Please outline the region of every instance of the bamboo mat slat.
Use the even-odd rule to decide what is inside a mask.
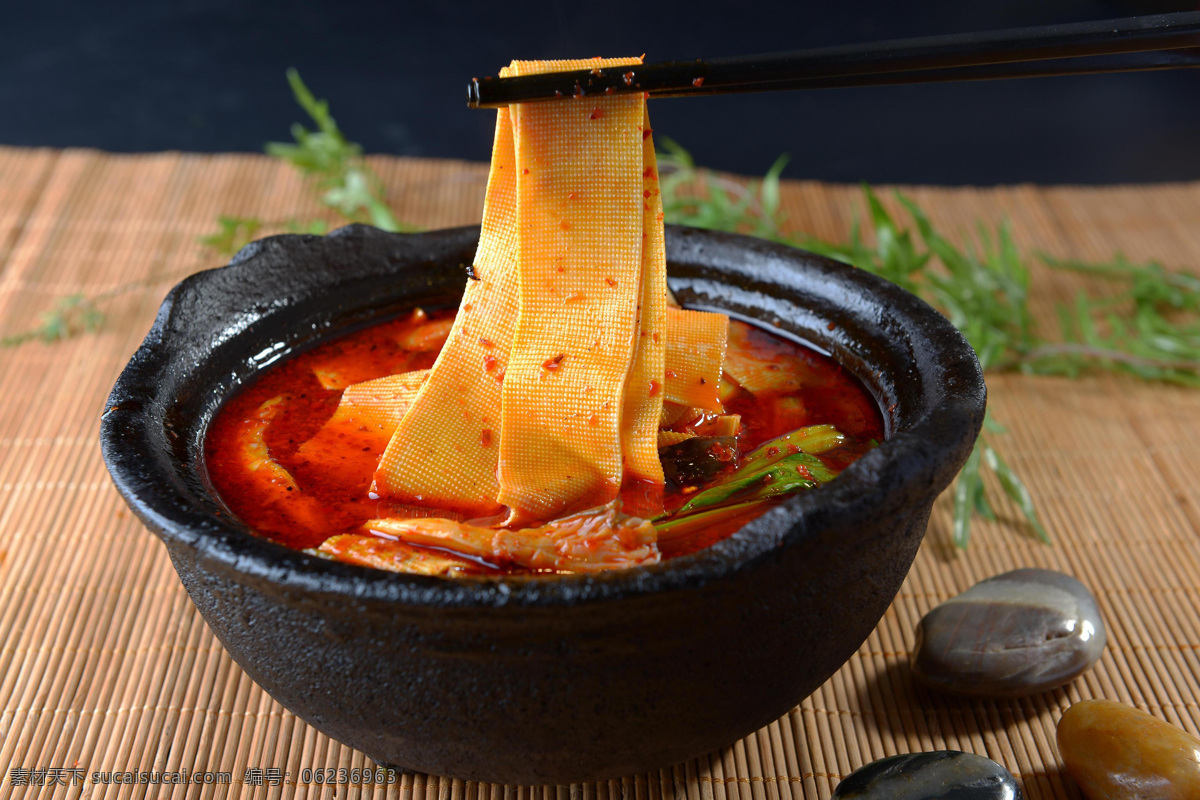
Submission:
[[[948,499],[939,499],[924,546],[893,605],[859,651],[825,685],[778,721],[726,749],[649,774],[572,787],[498,787],[406,773],[394,786],[337,787],[299,784],[301,769],[371,767],[366,757],[319,734],[275,703],[232,662],[192,607],[161,548],[128,511],[109,483],[96,443],[100,410],[112,382],[145,333],[162,297],[177,278],[216,263],[197,243],[220,214],[253,215],[277,222],[321,213],[293,171],[260,156],[166,154],[118,156],[89,151],[0,148],[0,334],[27,329],[60,295],[120,290],[107,305],[108,324],[98,333],[51,346],[38,342],[0,352],[0,800],[24,797],[383,797],[422,800],[801,800],[829,797],[840,778],[869,761],[894,753],[952,747],[987,755],[1016,773],[1030,798],[1079,798],[1057,759],[1053,728],[1067,705],[1090,696],[1122,699],[1197,734],[1200,728],[1200,392],[1102,376],[1074,379],[990,376],[991,408],[1010,431],[995,442],[1028,484],[1056,544],[1044,547],[1002,523],[976,522],[971,549],[959,554],[951,544]],[[988,576],[1022,566],[1042,566],[1075,574],[1095,592],[1108,625],[1111,643],[1097,667],[1064,689],[1017,701],[965,700],[934,694],[914,684],[906,664],[917,620],[934,605]],[[905,187],[942,228],[968,236],[978,222],[1008,221],[1021,248],[1062,257],[1106,259],[1116,252],[1200,272],[1200,183],[1096,188],[1014,186],[990,189]],[[487,165],[373,157],[399,218],[426,228],[478,223]],[[792,226],[826,238],[844,238],[862,205],[857,187],[786,181],[782,204]],[[229,785],[119,787],[92,783],[92,772],[179,770],[229,772]],[[1082,286],[1078,275],[1037,269],[1033,310],[1044,321]],[[12,769],[82,769],[85,783],[37,789],[14,785]],[[245,770],[275,767],[290,775],[281,786],[253,786]],[[1004,521],[1020,518],[1014,506],[1001,500],[996,507]]]

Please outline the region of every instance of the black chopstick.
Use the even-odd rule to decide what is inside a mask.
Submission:
[[[1177,50],[1114,54],[1114,55],[980,65],[952,68],[811,78],[718,87],[707,94],[725,94],[791,90],[842,88],[907,84],[957,82],[1094,74],[1121,73],[1200,68],[1200,47]]]
[[[1195,49],[1200,47],[1200,12],[1183,12],[1113,20],[888,41],[774,54],[544,74],[511,78],[472,79],[468,87],[468,106],[475,108],[494,108],[514,103],[642,91],[655,98],[774,90],[973,80],[1196,67]]]

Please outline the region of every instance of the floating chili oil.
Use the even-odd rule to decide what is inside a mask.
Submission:
[[[372,492],[372,478],[388,439],[362,425],[339,428],[330,422],[346,399],[378,379],[404,374],[413,376],[412,393],[419,388],[420,373],[433,365],[453,321],[453,311],[417,311],[352,333],[275,364],[230,399],[213,420],[206,441],[207,467],[222,500],[256,533],[284,545],[351,562],[424,573],[474,575],[568,571],[531,559],[523,565],[453,548],[453,538],[428,538],[427,544],[397,543],[386,520],[421,519],[435,528],[441,518],[451,527],[465,518],[452,509],[397,503]],[[660,506],[657,487],[626,479],[616,506],[590,518],[566,515],[567,523],[643,536],[649,529],[638,516],[657,506],[652,538],[663,560],[689,554],[716,543],[797,491],[816,490],[884,438],[880,409],[857,380],[830,358],[797,343],[733,319],[719,392],[723,413],[666,403],[657,437],[666,480]],[[503,531],[494,518],[469,523],[510,543],[527,531]],[[479,444],[490,448],[499,434],[499,418]],[[585,536],[581,548],[597,546]]]

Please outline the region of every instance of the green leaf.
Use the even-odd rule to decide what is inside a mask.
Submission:
[[[766,216],[773,218],[778,214],[780,205],[780,180],[782,172],[790,160],[790,156],[786,153],[780,155],[768,170],[763,179],[760,191],[762,199],[762,205]]]
[[[1006,494],[1016,503],[1028,521],[1036,537],[1047,545],[1051,543],[1049,535],[1039,520],[1031,497],[1024,483],[1001,458],[997,452],[989,446],[983,444],[984,459],[988,467],[996,473]]]
[[[775,497],[814,487],[832,480],[838,474],[814,456],[803,452],[794,452],[779,460],[745,466],[732,473],[717,480],[695,495],[680,509],[680,513],[687,513],[707,507],[749,500],[757,500]]]
[[[981,442],[977,441],[966,463],[956,479],[954,486],[954,502],[952,534],[955,545],[962,550],[969,545],[971,518],[975,510],[976,486],[981,482],[979,473]]]
[[[974,496],[974,513],[989,521],[995,521],[997,518],[986,496],[986,490],[983,481],[980,480],[975,483]]]
[[[989,410],[985,414],[983,425],[983,430],[990,433],[1001,434],[1007,433],[1007,429],[1001,424],[995,421]]]
[[[830,423],[803,427],[787,433],[763,443],[746,455],[742,461],[742,469],[765,466],[775,462],[798,450],[813,455],[818,455],[841,445],[847,438]]]
[[[284,224],[284,229],[290,233],[301,233],[317,235],[323,235],[328,232],[329,226],[325,220],[319,218],[307,220],[302,220],[293,218],[288,220]]]
[[[221,215],[218,219],[218,230],[213,233],[199,237],[199,243],[213,250],[218,254],[227,257],[231,256],[251,241],[264,226],[263,220],[252,217],[240,217]]]
[[[693,513],[679,513],[654,524],[659,541],[675,540],[707,529],[716,524],[735,518],[755,508],[769,503],[770,499],[759,499],[746,502],[706,509]]]
[[[91,298],[79,293],[69,295],[59,298],[51,309],[40,313],[40,323],[35,328],[15,334],[0,337],[0,347],[11,348],[38,339],[48,343],[65,340],[86,332],[90,333],[99,330],[105,322],[105,316],[96,303],[115,295],[115,291]]]
[[[397,220],[387,203],[381,180],[363,163],[361,146],[346,139],[330,112],[327,101],[317,99],[304,83],[296,69],[288,69],[287,77],[295,99],[317,127],[311,132],[299,123],[292,125],[293,143],[271,142],[264,147],[267,153],[290,163],[309,179],[320,192],[320,201],[350,222],[367,222],[390,232],[414,232],[416,227]]]
[[[660,146],[659,161],[660,185],[666,222],[731,232],[741,232],[778,241],[788,241],[781,231],[782,217],[780,211],[780,178],[788,160],[786,154],[777,158],[762,180],[748,185],[718,176],[707,170],[699,169],[686,149],[668,137],[660,136],[655,141]]]

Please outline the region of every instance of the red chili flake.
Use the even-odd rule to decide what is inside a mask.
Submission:
[[[643,173],[643,178],[656,179],[655,170],[651,167],[646,167]]]
[[[506,369],[502,369],[496,374],[495,378],[498,383],[503,383],[506,373]]]
[[[652,340],[656,343],[660,342],[659,341],[659,333],[655,331],[652,335]]]
[[[563,96],[561,91],[559,90],[555,90],[555,94],[556,98],[560,98]]]
[[[835,329],[836,327],[835,323],[830,322],[827,326],[827,329],[831,331]]]
[[[571,191],[567,196],[567,200],[572,200],[576,199],[578,195],[577,192]]]
[[[659,392],[661,387],[659,382],[656,380],[651,380],[649,383],[649,396],[652,397],[656,396]]]
[[[523,169],[522,174],[529,174],[530,170],[528,168],[524,168],[526,169]]]
[[[591,74],[599,77],[603,77],[603,72],[600,67],[596,67],[591,70]]]
[[[646,189],[643,194],[644,198],[649,198],[652,194],[650,190]]]
[[[631,85],[635,77],[635,73],[632,71],[626,71],[622,76],[623,81],[625,84],[627,86]]]
[[[801,475],[804,479],[809,480],[814,480],[813,476],[806,465],[798,465],[796,468],[797,473]]]
[[[481,444],[483,448],[488,448],[492,445],[493,437],[492,431],[489,429],[483,429],[481,432]]]
[[[479,344],[484,347],[490,349],[494,346],[493,342],[485,338],[479,338]]]
[[[603,115],[603,109],[599,107],[594,108],[589,116],[589,119],[594,120],[601,118]]]
[[[665,378],[672,379],[676,377],[675,371],[670,369],[665,369]]]
[[[663,221],[664,217],[664,213],[663,212],[659,212],[656,216],[656,220],[659,221]]]
[[[653,129],[651,128],[644,128],[642,134],[643,141],[652,135]]]
[[[779,453],[779,449],[776,447],[771,447],[766,451],[766,455],[771,456],[777,455]]]
[[[588,426],[598,426],[600,419],[596,412],[592,412],[588,419]]]
[[[473,309],[473,305],[471,303],[467,303],[463,305],[463,309],[465,312],[469,312]]]
[[[584,91],[580,84],[576,81],[574,85],[573,96],[576,97],[581,97],[584,95]]]
[[[610,287],[615,287],[618,285],[618,281],[611,277],[606,277],[605,280],[606,284]]]
[[[490,373],[496,368],[497,360],[495,356],[489,353],[484,355],[483,360],[485,371]]]
[[[561,353],[544,361],[542,365],[543,368],[549,371],[556,371],[565,359],[565,354]]]
[[[610,95],[615,93],[615,89],[614,88],[610,86],[605,89],[605,95]]]
[[[704,77],[697,77],[692,81],[692,85],[697,88],[699,88],[703,85],[704,81]]]
[[[561,229],[566,230],[570,230],[571,226],[570,222],[564,219],[560,221],[560,225]]]

